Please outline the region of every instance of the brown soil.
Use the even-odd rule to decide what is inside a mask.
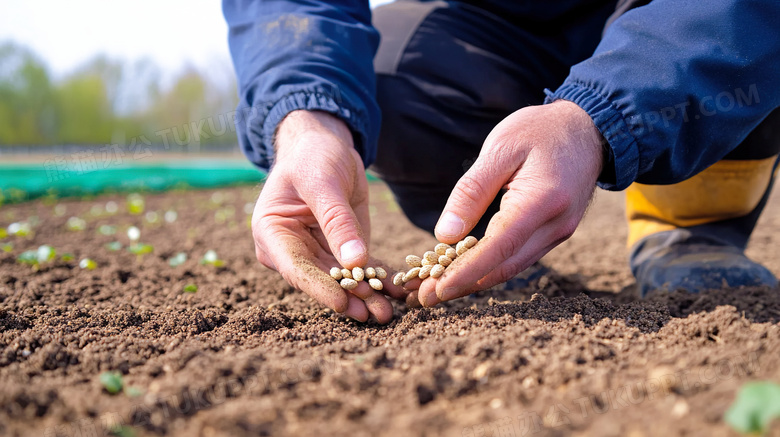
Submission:
[[[212,191],[147,195],[147,210],[178,210],[177,222],[152,225],[126,213],[94,217],[89,208],[115,199],[124,209],[124,196],[62,201],[68,212],[56,217],[53,204],[42,201],[0,208],[0,226],[37,215],[39,222],[31,239],[8,238],[15,244],[13,252],[0,254],[0,435],[95,436],[112,429],[122,435],[229,436],[259,435],[440,436],[600,436],[735,435],[721,418],[744,381],[760,379],[780,380],[780,298],[777,289],[730,289],[695,295],[658,295],[639,301],[633,292],[625,255],[621,197],[601,193],[575,236],[544,259],[555,270],[527,289],[476,295],[432,310],[396,307],[395,321],[386,326],[355,323],[320,307],[256,261],[243,207],[256,196],[256,189],[222,189],[212,202]],[[436,241],[407,223],[383,186],[372,186],[373,254],[400,267],[405,254],[427,251]],[[773,199],[758,228],[749,254],[780,274],[780,257],[777,253],[780,199]],[[76,256],[75,261],[49,263],[36,272],[14,260],[19,253],[45,243]],[[140,260],[126,251],[110,252],[103,245],[116,239],[126,245],[125,228],[130,225],[142,226],[142,241],[154,245],[156,251]],[[132,390],[113,396],[101,388],[100,373],[119,370]],[[221,269],[197,264],[207,249],[214,249],[226,263]],[[65,232],[68,216],[87,219],[87,231]],[[191,258],[183,266],[170,267],[166,260],[181,250]],[[100,265],[94,272],[79,269],[78,259],[90,255]],[[100,224],[118,225],[118,236],[103,236],[95,231]],[[219,224],[216,218],[233,209],[236,215]],[[197,293],[181,292],[191,282],[199,287]]]

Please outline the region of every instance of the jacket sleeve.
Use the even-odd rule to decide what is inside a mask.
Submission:
[[[356,148],[368,166],[375,158],[380,118],[380,112],[375,99],[375,77],[372,62],[379,40],[378,34],[371,24],[371,13],[368,1],[343,0],[337,1],[223,0],[223,10],[229,29],[229,47],[238,79],[239,101],[235,121],[240,147],[249,160],[262,169],[269,170],[274,158],[273,140],[277,125],[289,112],[300,109],[326,111],[339,117],[348,125],[353,133]]]
[[[772,110],[780,105],[780,35],[777,24],[780,20],[780,2],[773,0],[657,0],[625,13],[609,27],[592,57],[574,66],[562,86],[552,93],[548,92],[548,102],[560,99],[572,101],[587,111],[609,144],[609,161],[599,179],[601,188],[616,190],[626,189],[633,181],[649,184],[671,184],[687,179],[721,159],[738,145]]]

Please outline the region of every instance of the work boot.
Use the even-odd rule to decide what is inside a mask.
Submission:
[[[777,286],[778,281],[768,269],[746,257],[741,249],[725,242],[702,236],[694,236],[689,230],[680,229],[653,234],[643,239],[635,245],[631,255],[631,266],[640,293],[643,297],[653,290],[675,291],[679,289],[695,293],[710,289],[744,286]]]
[[[769,197],[778,165],[780,148],[780,110],[775,110],[728,155],[705,170],[684,181],[670,185],[654,185],[634,183],[626,191],[626,209],[629,227],[630,266],[642,296],[654,289],[675,290],[680,289],[693,292],[716,288],[755,285],[776,286],[778,282],[774,275],[763,266],[747,258],[744,254],[749,238]]]

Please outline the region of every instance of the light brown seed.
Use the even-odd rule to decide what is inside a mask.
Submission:
[[[429,266],[436,264],[436,262],[432,261],[427,258],[425,258],[421,260],[422,267]]]
[[[434,266],[433,267],[429,275],[433,278],[438,278],[444,273],[445,269],[444,265],[438,264]]]
[[[438,258],[438,264],[443,265],[441,266],[446,267],[450,265],[453,261],[452,259],[445,255],[443,255]]]
[[[440,243],[435,246],[434,250],[436,254],[441,256],[446,254],[446,250],[452,246],[449,245],[444,243]]]
[[[429,276],[431,271],[432,271],[433,265],[424,265],[420,270],[417,276],[421,279],[425,279]]]
[[[421,258],[415,255],[408,255],[405,260],[408,265],[412,268],[417,267],[421,267]]]
[[[457,258],[458,254],[455,248],[450,248],[448,250],[447,248],[445,255],[451,259],[453,260]]]
[[[378,291],[383,289],[383,284],[379,279],[375,278],[369,278],[368,282],[371,288]]]
[[[343,278],[352,279],[353,279],[352,273],[349,269],[343,268],[341,270],[342,276]]]
[[[403,278],[403,282],[405,283],[417,277],[418,277],[420,269],[422,268],[418,267],[414,267],[404,274]]]
[[[376,267],[375,270],[376,274],[376,278],[381,279],[385,279],[387,276],[387,272],[381,267]]]
[[[358,285],[358,283],[355,279],[345,278],[340,281],[340,283],[341,287],[347,290],[351,290],[355,289]]]
[[[476,245],[478,241],[476,237],[470,236],[468,236],[463,240],[465,245],[467,248],[471,248],[475,246]]]
[[[433,251],[428,251],[423,255],[423,259],[427,260],[431,263],[435,264],[436,263],[438,259],[438,255]]]
[[[456,248],[456,252],[459,256],[466,252],[469,249],[466,246],[464,241],[461,241],[457,243]]]
[[[364,270],[365,276],[365,278],[370,279],[375,278],[376,276],[376,270],[372,267],[368,267]]]
[[[356,267],[352,269],[352,275],[353,279],[357,281],[361,281],[364,279],[365,275],[363,269],[360,267]]]
[[[404,283],[403,278],[405,277],[405,273],[403,272],[398,272],[393,278],[393,284],[397,286],[401,286]]]
[[[334,279],[338,281],[342,279],[343,276],[340,268],[336,267],[334,267],[330,269],[330,276]]]

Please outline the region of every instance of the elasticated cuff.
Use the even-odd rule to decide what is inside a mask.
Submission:
[[[589,114],[596,126],[608,143],[609,147],[608,157],[598,181],[600,187],[607,190],[618,191],[627,188],[638,176],[639,149],[636,139],[631,133],[629,126],[622,114],[609,100],[594,90],[582,84],[567,82],[554,92],[545,89],[547,96],[545,103],[549,103],[560,99],[570,101],[578,105]]]
[[[274,144],[275,135],[278,124],[291,112],[297,110],[317,110],[330,113],[338,117],[345,122],[352,132],[356,149],[362,157],[366,168],[374,159],[375,151],[365,147],[368,141],[366,116],[349,105],[333,96],[318,92],[302,91],[290,94],[280,99],[271,106],[264,118],[258,118],[249,129],[257,141],[249,141],[256,143],[251,146],[257,154],[253,160],[258,167],[268,170],[272,165],[275,157]]]

